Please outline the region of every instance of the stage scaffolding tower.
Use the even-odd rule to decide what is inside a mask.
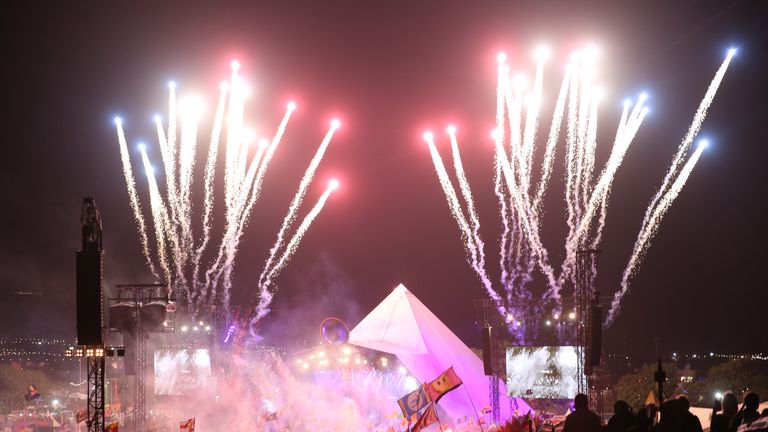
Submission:
[[[489,353],[485,352],[482,354],[490,356],[491,373],[488,377],[489,385],[489,396],[491,411],[494,422],[499,423],[501,419],[500,394],[499,384],[506,382],[505,353],[506,336],[508,333],[504,319],[499,312],[499,308],[502,304],[499,302],[489,299],[478,299],[473,301],[477,312],[477,319],[476,323],[481,329],[481,331],[488,331],[490,335]]]
[[[134,430],[138,432],[144,432],[147,427],[147,341],[151,332],[156,331],[153,323],[143,323],[143,309],[152,303],[163,303],[165,310],[169,312],[168,305],[173,304],[166,292],[167,284],[159,283],[152,283],[148,284],[120,284],[115,286],[118,292],[118,297],[109,299],[110,312],[116,304],[127,302],[133,306],[131,316],[133,323],[133,329],[136,340],[136,350],[133,354],[135,363],[135,370],[133,400],[134,408],[133,412]],[[160,332],[170,332],[174,330],[173,321],[167,312]],[[125,334],[125,329],[111,328],[111,330]]]
[[[576,343],[577,359],[577,392],[589,395],[588,376],[591,372],[590,362],[593,354],[590,344],[592,304],[596,297],[594,287],[596,256],[600,251],[591,249],[577,251],[576,276],[576,284],[574,292],[574,296],[577,319]]]

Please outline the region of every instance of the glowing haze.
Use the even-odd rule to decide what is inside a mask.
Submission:
[[[162,162],[152,166],[145,144],[138,145],[149,191],[150,225],[154,232],[155,241],[152,245],[137,191],[122,119],[115,118],[123,170],[133,214],[137,224],[142,250],[149,270],[157,280],[168,282],[168,294],[174,297],[193,314],[210,305],[221,305],[228,311],[235,263],[242,235],[254,206],[258,202],[269,165],[279,146],[296,104],[290,101],[273,137],[256,141],[255,133],[245,125],[245,104],[248,88],[239,73],[240,63],[233,60],[231,79],[221,84],[204,165],[202,203],[200,223],[196,224],[193,217],[193,190],[195,166],[198,159],[198,127],[204,106],[202,98],[190,96],[177,100],[177,83],[169,83],[169,109],[166,123],[159,115],[154,118]],[[285,266],[298,247],[300,242],[332,193],[339,187],[338,180],[332,180],[297,229],[293,226],[324,155],[340,122],[334,119],[300,182],[298,190],[292,201],[253,293],[258,300],[255,321],[266,316],[275,290],[274,279]],[[215,200],[222,200],[224,205],[223,235],[220,239],[211,238]],[[219,151],[223,153],[223,191],[215,191]],[[157,166],[165,179],[164,185],[158,184],[156,174]]]
[[[468,261],[490,298],[497,301],[499,310],[519,339],[525,332],[514,318],[535,303],[538,312],[548,302],[558,315],[562,307],[562,290],[575,287],[577,251],[598,248],[602,239],[613,180],[648,111],[646,93],[625,102],[608,157],[598,172],[596,159],[598,112],[604,91],[597,81],[599,50],[591,45],[571,56],[557,93],[550,123],[545,134],[539,132],[543,94],[544,67],[551,54],[545,46],[534,51],[535,69],[532,82],[528,82],[523,74],[511,72],[506,54],[497,54],[498,76],[496,94],[496,126],[491,135],[495,147],[494,170],[494,191],[499,203],[502,232],[499,242],[500,253],[501,289],[496,289],[487,272],[484,245],[479,230],[480,225],[468,181],[462,165],[455,125],[447,128],[458,193],[442,160],[431,131],[423,134],[452,215],[458,224]],[[649,205],[631,256],[608,314],[607,324],[612,323],[619,311],[622,298],[628,292],[629,280],[637,269],[664,215],[685,184],[706,145],[701,145],[690,155],[691,145],[699,131],[735,51],[731,49],[728,53],[710,85],[659,189]],[[544,200],[558,152],[562,154],[565,171],[565,220],[568,229],[564,243],[564,259],[558,271],[541,239]],[[530,285],[536,276],[543,277],[546,286],[541,302],[529,302],[535,297]]]

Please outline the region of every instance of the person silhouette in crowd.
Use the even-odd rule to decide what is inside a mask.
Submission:
[[[633,427],[629,428],[628,432],[648,432],[653,423],[649,417],[649,412],[648,407],[643,407],[639,409],[637,414],[635,418],[635,424]]]
[[[683,423],[684,413],[682,402],[676,399],[671,399],[662,403],[660,410],[661,415],[659,423],[652,427],[652,432],[681,432]]]
[[[683,411],[682,432],[703,432],[702,426],[700,421],[698,417],[690,412],[690,401],[686,396],[682,395],[677,398],[679,402]]]
[[[722,400],[720,404],[722,412],[713,414],[710,427],[710,432],[729,432],[731,422],[738,411],[738,399],[732,392],[728,391],[722,395]]]
[[[595,413],[589,410],[588,403],[588,397],[584,394],[579,393],[574,399],[574,411],[566,417],[563,432],[601,432],[601,420]]]
[[[627,402],[622,400],[617,400],[614,405],[614,415],[609,419],[607,427],[607,432],[627,432],[631,427],[635,425],[635,417],[632,412],[631,408]]]
[[[736,431],[741,424],[749,424],[761,416],[758,411],[759,403],[759,396],[753,392],[747,392],[743,399],[743,404],[740,410],[736,413],[731,421],[730,428],[732,431]]]

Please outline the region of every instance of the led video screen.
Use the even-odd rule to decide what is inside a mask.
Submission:
[[[584,378],[578,375],[576,346],[554,346],[542,347],[520,346],[508,348],[506,354],[507,388],[508,396],[528,398],[551,399],[560,399],[573,398],[577,393],[578,381]]]
[[[154,354],[154,382],[155,394],[162,395],[186,395],[202,387],[209,385],[212,378],[210,354],[208,349],[186,349],[182,350],[157,350]]]

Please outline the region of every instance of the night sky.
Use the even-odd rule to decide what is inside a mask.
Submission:
[[[187,2],[155,2],[141,8],[125,2],[25,2],[2,12],[2,155],[0,159],[0,334],[74,337],[75,252],[79,246],[81,197],[94,196],[104,219],[105,284],[151,281],[142,259],[122,174],[112,116],[123,116],[130,145],[146,139],[152,158],[159,159],[151,116],[167,112],[166,82],[176,80],[181,94],[188,89],[205,96],[211,117],[219,81],[228,78],[229,61],[237,57],[254,90],[246,110],[258,130],[274,130],[290,98],[300,104],[264,182],[265,191],[244,237],[235,276],[236,299],[248,298],[300,178],[333,115],[343,121],[307,198],[305,212],[333,175],[343,182],[278,280],[280,290],[267,326],[275,337],[315,339],[320,318],[337,314],[353,325],[401,281],[470,345],[480,345],[471,300],[485,295],[464,257],[457,227],[450,215],[421,134],[428,127],[440,132],[451,122],[458,126],[464,161],[478,205],[492,275],[497,280],[499,218],[492,188],[492,146],[487,134],[493,125],[497,51],[506,50],[512,67],[533,71],[532,50],[541,41],[553,49],[544,84],[549,111],[569,53],[591,41],[601,46],[601,79],[609,92],[600,117],[599,162],[604,162],[623,99],[647,90],[651,110],[615,179],[599,262],[598,289],[611,295],[617,288],[646,207],[660,182],[704,92],[730,45],[739,47],[700,135],[711,143],[660,228],[614,326],[606,332],[605,351],[629,353],[651,359],[656,336],[662,352],[752,352],[768,347],[763,325],[768,298],[766,185],[768,66],[768,3],[758,1],[558,2],[262,2],[245,5]],[[556,262],[560,262],[565,228],[561,158],[545,206],[543,238]],[[146,182],[135,165],[142,200],[147,203]],[[201,128],[202,145],[209,132],[207,124]],[[447,136],[438,132],[438,143],[447,144]]]

